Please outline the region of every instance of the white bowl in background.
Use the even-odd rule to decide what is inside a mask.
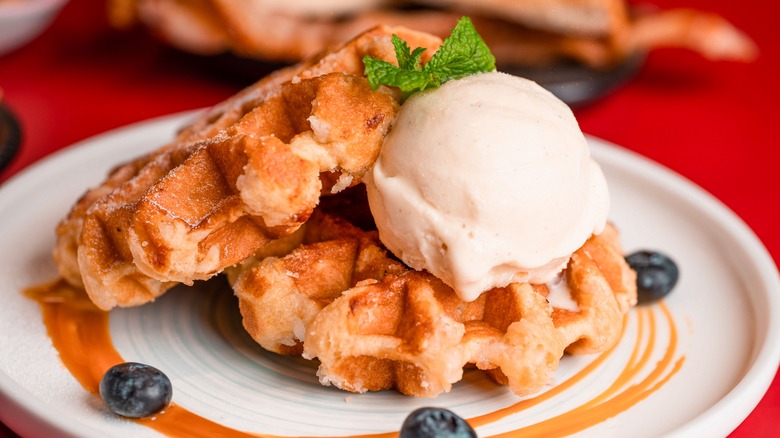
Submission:
[[[0,55],[3,55],[22,46],[42,33],[51,23],[61,9],[67,2],[67,0],[0,0]]]

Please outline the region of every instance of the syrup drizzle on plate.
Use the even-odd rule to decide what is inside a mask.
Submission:
[[[624,330],[629,318],[635,318],[637,330],[629,358],[608,386],[589,400],[565,412],[557,414],[536,423],[493,436],[500,437],[521,434],[525,437],[570,435],[607,420],[630,408],[658,390],[680,370],[686,358],[678,351],[678,338],[677,325],[669,309],[662,303],[650,306],[640,306],[632,310],[627,317]],[[99,383],[107,368],[125,361],[114,347],[109,327],[109,313],[96,308],[83,291],[74,288],[61,279],[54,282],[24,290],[25,295],[39,303],[48,334],[64,365],[86,390],[98,397]],[[277,437],[273,435],[249,433],[230,428],[196,414],[174,403],[162,413],[147,419],[131,420],[169,436],[186,436]],[[520,413],[543,402],[571,391],[574,386],[603,366],[614,351],[615,347],[598,356],[564,381],[537,395],[521,399],[516,403],[489,413],[469,418],[468,422],[474,427],[480,427]],[[379,434],[359,435],[363,437],[395,437],[397,430]],[[664,326],[664,330],[657,329],[659,324]]]

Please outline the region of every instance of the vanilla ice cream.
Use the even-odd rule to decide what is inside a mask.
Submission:
[[[472,301],[484,291],[518,281],[544,283],[552,280],[565,266],[572,252],[605,226],[609,205],[609,195],[602,171],[592,158],[584,136],[568,106],[532,81],[493,71],[450,81],[437,89],[416,93],[405,102],[372,170],[365,177],[370,206],[382,241],[390,251],[414,269],[429,271],[454,289],[463,300]]]

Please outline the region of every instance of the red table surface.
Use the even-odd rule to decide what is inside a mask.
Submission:
[[[780,60],[777,30],[780,7],[774,2],[761,5],[723,0],[651,0],[661,8],[688,7],[717,12],[748,33],[760,45],[760,57],[752,63],[711,62],[685,50],[655,50],[634,79],[600,101],[575,110],[583,131],[637,152],[675,170],[713,194],[741,217],[758,235],[776,262],[780,259],[780,144],[777,139]],[[215,104],[249,83],[228,70],[167,48],[140,31],[120,33],[107,27],[103,0],[71,0],[51,27],[26,47],[0,58],[0,84],[5,100],[21,120],[24,139],[21,150],[9,167],[0,173],[0,183],[46,155],[71,144],[107,130],[154,117]],[[748,418],[732,433],[731,437],[780,436],[780,378],[776,377],[767,394]],[[15,435],[0,424],[0,437]]]

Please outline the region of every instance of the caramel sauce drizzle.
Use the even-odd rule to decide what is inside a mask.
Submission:
[[[86,390],[99,397],[99,384],[102,377],[109,368],[125,361],[115,349],[110,335],[109,324],[109,312],[102,311],[92,304],[85,292],[74,288],[61,279],[51,283],[25,290],[24,294],[38,302],[42,310],[43,320],[48,334],[64,365]],[[142,419],[127,419],[144,425],[168,436],[199,437],[261,437],[276,438],[270,435],[249,434],[229,428],[190,412],[173,403],[164,412],[150,418]]]
[[[525,437],[569,435],[596,425],[625,411],[658,390],[676,374],[683,365],[685,356],[677,357],[678,333],[672,314],[663,302],[653,307],[641,306],[633,310],[637,318],[637,331],[633,349],[624,368],[610,385],[594,398],[567,412],[534,424],[493,436],[502,437],[521,435]],[[107,368],[124,361],[113,345],[109,328],[109,313],[96,308],[83,291],[73,288],[61,279],[51,283],[25,290],[24,294],[40,304],[47,332],[63,363],[85,389],[99,397],[99,383]],[[195,414],[173,403],[162,413],[147,419],[133,420],[168,436],[216,436],[278,438],[273,435],[247,433],[229,428]],[[513,405],[467,420],[474,427],[479,427],[519,413],[567,391],[598,368],[615,351],[615,347],[600,355],[570,378],[539,395],[521,400]],[[657,339],[657,325],[655,307],[659,308],[669,332],[669,340],[662,357],[654,364],[650,363]],[[360,436],[376,438],[397,436],[397,431]]]

